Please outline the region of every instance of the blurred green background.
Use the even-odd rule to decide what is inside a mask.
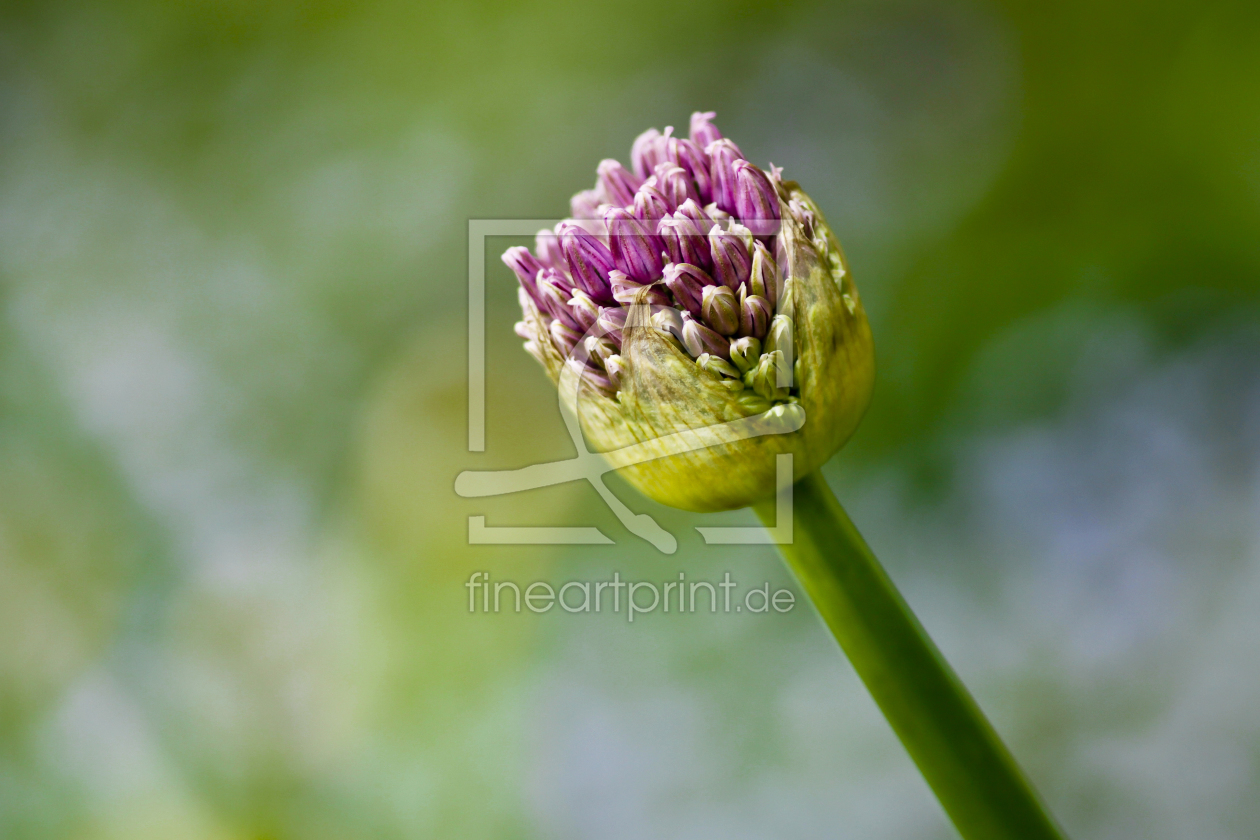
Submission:
[[[1260,202],[1260,7],[1250,3],[978,2],[612,4],[125,2],[7,3],[0,12],[0,830],[3,838],[950,838],[944,818],[841,655],[807,609],[780,616],[680,616],[468,615],[463,581],[476,569],[501,579],[721,577],[790,586],[771,550],[704,547],[693,525],[753,522],[748,511],[697,518],[659,508],[617,484],[618,495],[680,537],[679,554],[666,558],[623,530],[588,486],[568,485],[498,499],[462,500],[451,490],[456,473],[571,456],[550,386],[514,336],[515,282],[496,257],[513,239],[489,243],[487,452],[466,452],[466,220],[559,217],[603,156],[626,157],[634,135],[709,109],[754,162],[779,164],[820,203],[847,250],[874,327],[881,370],[871,414],[826,475],[1074,838],[1252,838],[1260,829]],[[599,549],[468,546],[469,514],[495,525],[598,524],[617,544]]]

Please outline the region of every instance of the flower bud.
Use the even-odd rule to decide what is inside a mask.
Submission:
[[[609,273],[615,266],[612,253],[597,237],[575,224],[563,224],[559,234],[561,249],[574,283],[598,303],[609,303],[613,301],[608,280]]]
[[[596,301],[580,289],[574,287],[571,297],[568,301],[568,307],[580,330],[587,331],[594,325],[598,317],[600,307]]]
[[[764,172],[746,160],[738,160],[733,163],[735,202],[735,212],[757,237],[772,237],[778,233],[780,225],[780,210],[777,192]]]
[[[601,161],[597,169],[599,187],[605,202],[619,207],[630,207],[633,203],[635,194],[644,180],[627,170],[616,159],[606,159]]]
[[[579,329],[579,323],[567,302],[572,298],[573,290],[564,277],[556,269],[545,268],[540,270],[536,280],[536,285],[544,310],[554,318],[570,328]]]
[[[573,218],[579,220],[599,219],[598,208],[605,201],[598,190],[583,190],[572,197],[570,201],[570,211]]]
[[[630,277],[641,282],[649,282],[660,277],[664,262],[662,255],[665,246],[653,231],[655,226],[650,230],[645,222],[635,218],[622,207],[605,208],[603,217],[608,230],[611,253],[615,267]]]
[[[699,199],[695,184],[686,170],[672,162],[668,161],[657,166],[655,174],[661,194],[670,211],[674,210],[689,199],[695,201]]]
[[[684,169],[694,184],[697,192],[697,203],[701,205],[711,201],[711,180],[709,172],[710,163],[701,146],[691,140],[685,139],[676,139],[670,147],[673,152],[672,159],[676,161],[677,165]]]
[[[636,219],[651,223],[653,230],[657,222],[672,211],[673,206],[662,192],[651,182],[655,179],[651,178],[640,187],[634,198],[632,213]]]
[[[784,367],[786,363],[781,351],[777,350],[761,354],[757,366],[744,375],[745,384],[769,401],[786,400],[790,395],[789,386],[779,384],[782,380]]]
[[[562,357],[568,357],[572,352],[578,341],[582,339],[582,334],[575,329],[563,323],[559,320],[553,320],[549,327],[550,336],[557,350]]]
[[[540,261],[526,248],[521,245],[507,249],[502,256],[502,260],[516,275],[521,287],[537,302],[541,305],[541,301],[536,285],[536,276],[544,267]]]
[[[544,265],[558,269],[563,273],[568,273],[568,268],[560,248],[559,238],[554,230],[544,228],[536,233],[536,245],[535,252],[539,261]]]
[[[755,367],[761,354],[761,343],[758,338],[751,336],[744,336],[731,342],[730,348],[731,362],[742,375]]]
[[[714,141],[722,138],[722,134],[711,122],[715,116],[715,112],[693,112],[690,118],[689,133],[690,139],[702,150]]]
[[[748,250],[743,238],[738,233],[725,231],[715,224],[710,230],[708,235],[713,266],[713,275],[717,281],[734,291],[750,277],[751,261]]]
[[[712,142],[704,149],[710,160],[710,176],[713,202],[721,209],[730,214],[737,214],[736,193],[735,162],[744,158],[736,145],[728,140],[720,139]]]
[[[631,162],[635,173],[639,178],[644,179],[653,174],[655,167],[665,159],[662,153],[662,137],[661,132],[654,128],[650,128],[635,138],[631,151]]]
[[[767,299],[757,295],[747,295],[745,291],[741,290],[739,325],[739,335],[755,337],[759,339],[765,336],[773,315],[773,308]]]
[[[702,305],[702,314],[704,322],[721,335],[730,336],[739,331],[740,321],[740,311],[734,292],[728,287],[721,285],[714,285],[703,288]]]
[[[681,340],[688,352],[693,358],[699,356],[703,353],[709,353],[725,358],[729,358],[729,340],[693,318],[685,311],[682,316]]]
[[[696,265],[685,263],[671,263],[664,268],[664,281],[679,305],[695,317],[699,317],[701,312],[705,286],[711,286],[715,283],[710,276]]]
[[[752,259],[748,289],[751,294],[765,298],[773,307],[777,302],[781,279],[776,261],[761,242],[755,242]]]
[[[742,389],[742,375],[731,363],[719,357],[705,352],[699,356],[696,361],[698,367],[717,378],[722,379],[732,379],[740,383]]]
[[[589,195],[574,202],[576,215],[594,216],[558,226],[560,263],[545,236],[536,256],[543,273],[518,253],[504,258],[523,281],[519,293],[525,349],[540,361],[579,421],[589,443],[607,454],[620,474],[656,501],[692,510],[718,510],[744,506],[774,495],[777,454],[791,453],[796,480],[814,471],[849,438],[867,406],[873,381],[873,353],[867,320],[839,245],[817,207],[796,183],[755,168],[712,125],[712,114],[696,114],[690,141],[653,131],[640,136],[632,152],[633,174],[613,163],[600,166],[599,197],[620,209],[593,207]],[[595,338],[580,349],[591,358],[585,367],[566,363],[564,353],[582,327]],[[625,209],[650,217],[656,212],[655,190],[667,206],[686,194],[675,210],[648,228]],[[571,291],[564,311],[577,328],[551,311],[565,286]],[[773,236],[756,227],[756,221],[777,218],[780,226]],[[613,279],[626,306],[611,306]],[[731,299],[736,300],[734,336],[718,332],[731,329]],[[686,192],[683,175],[690,179],[696,195]],[[666,268],[663,249],[674,258]],[[645,197],[633,204],[645,182]]]

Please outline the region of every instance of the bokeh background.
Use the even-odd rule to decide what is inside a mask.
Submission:
[[[812,192],[845,246],[874,325],[881,373],[866,423],[825,474],[1074,838],[1224,839],[1260,836],[1260,6],[1245,2],[893,0],[889,2],[592,4],[45,0],[4,5],[0,23],[0,837],[277,840],[284,838],[950,838],[951,829],[842,656],[807,608],[779,616],[468,615],[463,581],[476,569],[501,579],[721,577],[791,586],[771,550],[704,547],[693,525],[752,523],[749,512],[693,517],[662,509],[617,484],[620,496],[679,536],[680,552],[667,558],[623,530],[587,486],[569,485],[498,499],[460,500],[451,489],[456,473],[570,456],[550,386],[513,336],[514,280],[496,257],[513,239],[489,243],[487,452],[466,452],[466,220],[560,216],[603,156],[626,157],[633,136],[706,109],[759,165],[772,160]],[[597,549],[468,546],[469,514],[495,525],[596,524],[617,542]]]

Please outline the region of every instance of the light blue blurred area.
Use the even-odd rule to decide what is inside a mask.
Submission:
[[[694,524],[752,524],[748,511],[699,518],[654,506],[614,480],[618,496],[680,537],[679,554],[665,558],[625,531],[585,485],[469,502],[453,494],[455,474],[571,456],[552,388],[514,336],[515,284],[496,258],[511,238],[487,245],[487,452],[466,452],[466,231],[469,218],[557,218],[603,157],[626,157],[634,135],[709,108],[755,163],[781,165],[817,199],[846,248],[876,332],[881,377],[869,419],[825,474],[1074,838],[1250,838],[1260,831],[1260,687],[1254,657],[1260,589],[1260,317],[1260,20],[1240,4],[895,2],[614,6],[50,2],[0,11],[0,837],[105,838],[538,837],[949,838],[943,815],[834,644],[804,607],[782,616],[468,615],[464,582],[474,570],[517,581],[690,576],[792,585],[769,549],[704,547]],[[502,525],[595,524],[617,542],[601,549],[469,546],[467,516]]]

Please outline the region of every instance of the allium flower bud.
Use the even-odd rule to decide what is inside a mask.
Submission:
[[[574,291],[565,278],[556,269],[545,268],[540,270],[536,280],[536,286],[546,312],[570,328],[577,329],[580,325],[568,304]]]
[[[554,230],[542,229],[536,235],[536,245],[535,252],[539,261],[545,265],[555,268],[567,274],[568,268],[560,248],[559,238]]]
[[[599,199],[617,206],[596,211],[589,196],[574,200],[574,210],[594,229],[609,234],[608,245],[572,220],[557,228],[560,265],[551,244],[541,237],[535,265],[518,252],[504,258],[522,280],[520,298],[525,349],[542,362],[595,449],[608,453],[615,468],[638,489],[662,503],[693,510],[721,510],[749,505],[775,493],[776,454],[791,453],[796,479],[814,471],[849,438],[867,406],[873,381],[873,353],[868,323],[839,245],[818,209],[797,184],[747,164],[738,148],[713,127],[712,114],[696,113],[689,141],[656,132],[641,134],[632,152],[633,174],[612,161],[600,165]],[[646,180],[668,205],[677,199],[682,174],[690,179],[696,190],[651,228],[628,211]],[[594,340],[583,346],[591,361],[579,371],[565,362],[566,349],[590,328]],[[776,234],[748,229],[765,218],[780,220]],[[729,431],[734,420],[756,423],[752,436]],[[565,320],[552,311],[555,299],[566,290]],[[650,217],[654,203],[649,191],[637,211]],[[611,306],[614,270],[620,300],[627,305]],[[617,452],[640,452],[631,463]],[[673,262],[666,268],[661,252],[668,250]]]
[[[597,171],[599,186],[605,201],[610,204],[622,207],[630,207],[633,203],[635,194],[642,184],[644,179],[638,177],[624,168],[620,162],[614,159],[606,159],[600,162]]]
[[[579,220],[599,219],[598,207],[606,202],[598,190],[583,190],[573,196],[570,200],[570,210],[572,218]]]
[[[691,140],[685,139],[677,139],[672,142],[670,147],[673,153],[671,157],[680,167],[684,169],[694,184],[698,195],[698,204],[702,205],[712,201],[711,192],[710,161],[701,146]]]
[[[623,342],[623,330],[626,322],[627,312],[622,306],[602,307],[596,324],[603,334],[607,338],[620,348]]]
[[[574,319],[583,331],[588,330],[594,325],[598,317],[600,308],[599,304],[582,290],[575,288],[568,302],[569,307]]]
[[[544,267],[538,259],[526,247],[518,246],[507,249],[502,256],[502,260],[516,274],[521,286],[537,303],[542,304],[536,285],[536,276]]]
[[[652,175],[656,166],[665,160],[661,132],[654,128],[650,128],[635,138],[631,151],[631,161],[635,174],[643,180]]]
[[[773,306],[777,302],[781,283],[779,269],[775,260],[761,242],[755,242],[748,286],[749,293],[766,299]]]
[[[761,355],[761,343],[758,338],[751,336],[744,336],[733,341],[730,346],[731,362],[742,375],[755,367]]]
[[[702,150],[714,141],[722,138],[722,133],[712,124],[712,119],[716,116],[715,112],[693,112],[690,118],[689,131],[690,138]]]
[[[710,172],[712,196],[713,202],[722,210],[731,214],[737,214],[738,210],[736,202],[736,182],[734,164],[744,157],[734,143],[725,139],[719,139],[708,145],[705,150],[710,159]]]
[[[714,276],[717,281],[735,291],[750,278],[751,260],[747,246],[743,238],[737,233],[722,230],[718,225],[713,225],[708,235]]]
[[[778,233],[780,214],[777,192],[770,180],[762,170],[745,160],[736,160],[733,165],[736,213],[757,237],[769,238]]]
[[[664,281],[679,305],[694,317],[700,317],[705,286],[713,286],[714,282],[710,276],[697,266],[687,263],[671,263],[664,268]]]
[[[641,282],[649,282],[660,277],[663,269],[664,262],[662,254],[665,249],[663,242],[654,233],[654,224],[649,230],[648,223],[635,218],[625,209],[618,207],[605,208],[603,219],[608,229],[611,252],[615,267],[630,277]]]
[[[655,179],[650,179],[639,188],[634,198],[632,214],[638,219],[651,223],[654,229],[656,223],[672,211],[674,206],[661,191],[651,182]]]
[[[656,167],[655,174],[661,194],[670,211],[674,210],[688,200],[697,201],[699,197],[693,180],[685,169],[671,162],[666,161]]]
[[[734,335],[739,330],[741,315],[734,292],[723,284],[704,287],[702,299],[702,314],[704,322],[721,335],[728,336]]]
[[[705,353],[709,353],[725,358],[729,358],[729,341],[717,332],[692,318],[689,313],[685,312],[682,315],[682,343],[693,358]]]
[[[557,349],[563,357],[567,357],[571,354],[578,341],[582,339],[582,333],[558,320],[553,320],[549,327],[551,337]]]
[[[613,303],[608,278],[615,265],[612,253],[597,237],[575,224],[566,224],[561,227],[559,234],[561,249],[575,284],[599,303]]]
[[[770,322],[773,316],[773,308],[767,299],[757,295],[748,295],[741,289],[739,324],[739,333],[743,336],[750,336],[760,339],[766,335]]]

